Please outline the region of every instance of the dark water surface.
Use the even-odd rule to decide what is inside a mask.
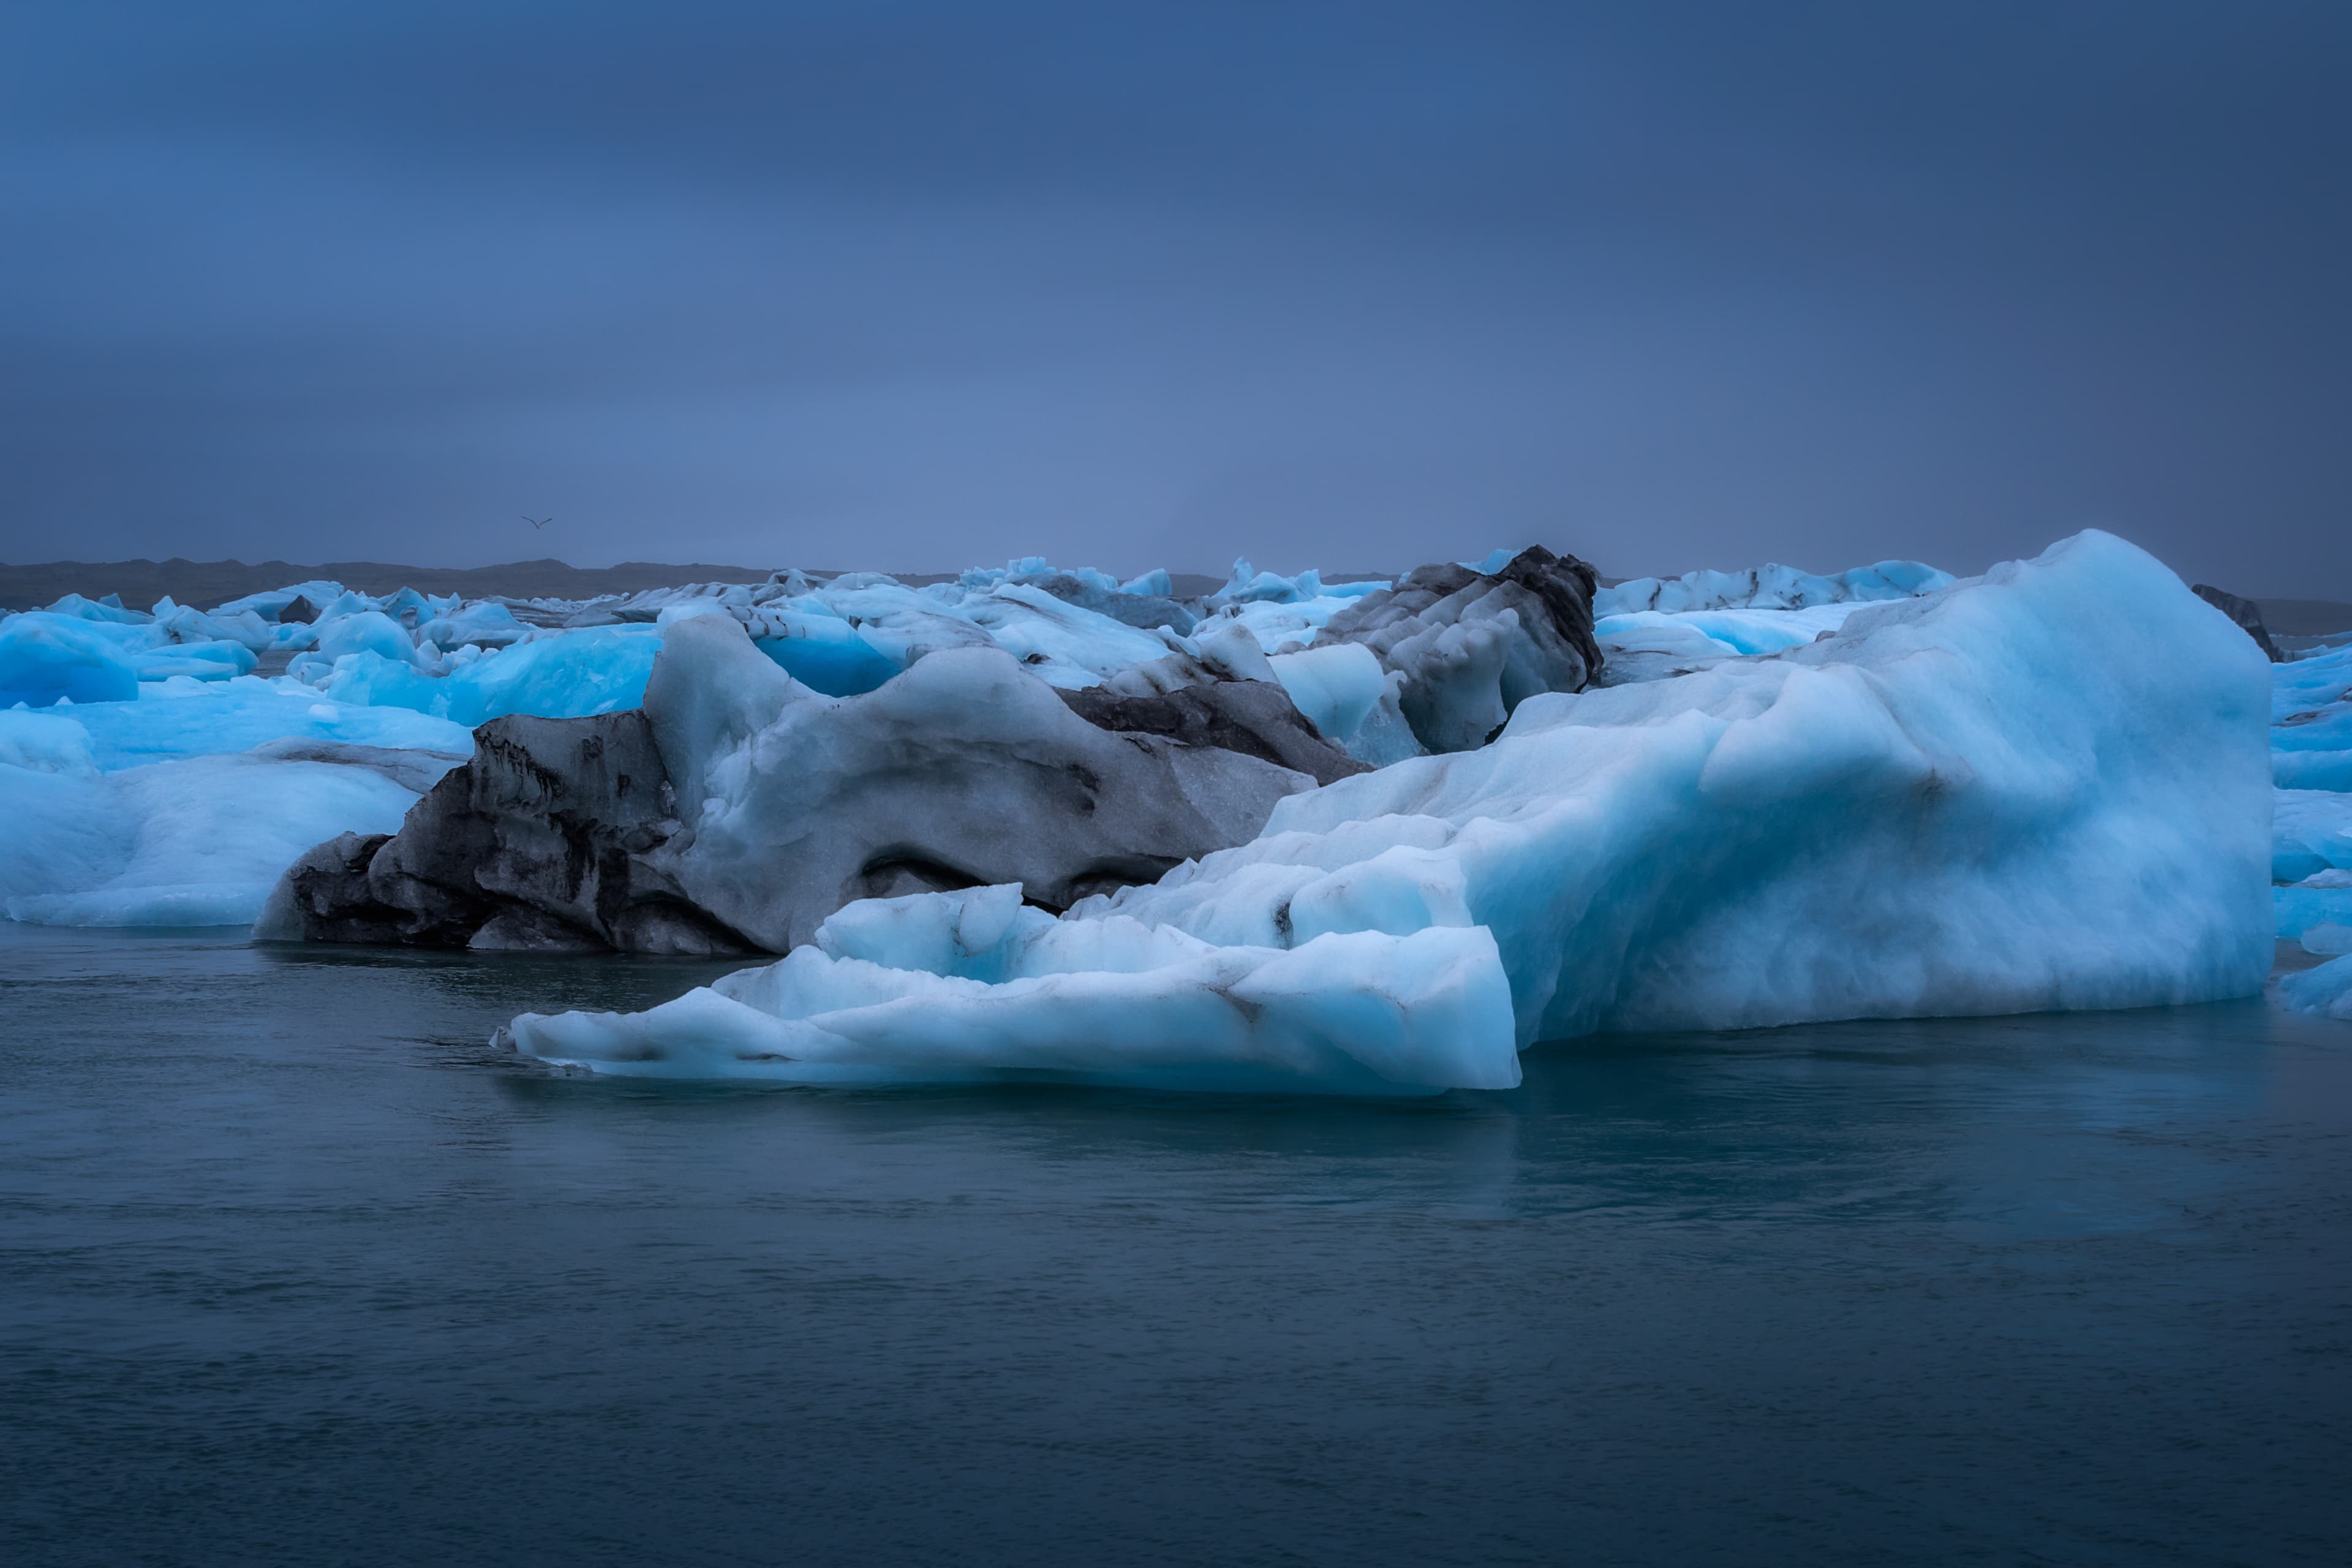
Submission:
[[[2183,1010],[1606,1040],[1531,1055],[1520,1091],[1380,1104],[1049,1089],[859,1092],[717,1089],[560,1079],[491,1054],[485,1037],[520,1007],[646,1005],[716,971],[667,963],[289,956],[212,936],[0,929],[0,1559],[11,1563],[2345,1563],[2352,1532],[2352,1029],[2246,1004]]]

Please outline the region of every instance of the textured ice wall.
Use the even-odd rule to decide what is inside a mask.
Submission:
[[[2246,637],[2147,554],[2093,531],[1945,592],[1858,612],[1829,640],[1649,685],[1528,699],[1487,749],[1407,762],[1284,801],[1259,839],[1051,921],[999,889],[850,906],[829,921],[814,946],[644,1015],[522,1016],[509,1032],[520,1050],[605,1071],[820,1081],[1041,1070],[1179,1086],[1254,1080],[1317,1089],[1486,1087],[1516,1081],[1519,1046],[1606,1028],[1734,1027],[1812,1020],[2182,1004],[2259,991],[2271,963],[2268,665]]]

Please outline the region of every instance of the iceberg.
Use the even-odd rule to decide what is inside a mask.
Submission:
[[[1246,603],[1301,603],[1325,596],[1319,572],[1311,568],[1292,577],[1255,569],[1246,558],[1235,558],[1227,584],[1210,596],[1206,603],[1213,610]]]
[[[1118,918],[1065,924],[1022,906],[1017,887],[856,904],[827,921],[815,942],[771,966],[741,972],[644,1014],[523,1015],[500,1035],[504,1044],[546,1059],[621,1075],[756,1079],[797,1083],[940,1082],[1027,1076],[1157,1087],[1398,1093],[1429,1082],[1505,1089],[1519,1079],[1509,1045],[1509,1004],[1489,934],[1476,927],[1425,930],[1408,939],[1327,933],[1291,951],[1216,945]],[[911,973],[899,963],[913,950],[937,954],[938,973]]]
[[[18,614],[0,621],[0,709],[23,704],[29,709],[136,698],[139,679],[137,658],[123,637],[111,635],[112,624],[47,611]]]
[[[829,697],[849,697],[875,689],[901,670],[900,663],[878,648],[846,620],[818,603],[764,606],[746,621],[760,650],[803,685]]]
[[[1172,645],[1170,637],[1131,626],[1021,583],[1008,583],[965,600],[958,608],[1000,648],[1009,653],[1051,685],[1077,689],[1097,685],[1109,675],[1166,654]]]
[[[320,693],[289,678],[248,676],[222,681],[172,680],[142,684],[135,700],[81,705],[60,710],[87,735],[100,772],[112,773],[141,764],[205,755],[249,752],[268,742],[294,739],[463,754],[471,749],[471,731],[463,725],[397,707],[369,707],[323,700]]]
[[[1766,654],[1796,647],[1836,633],[1853,612],[1866,605],[1937,593],[1955,582],[1949,575],[1918,563],[1886,562],[1823,577],[1775,564],[1739,573],[1696,572],[1675,579],[1643,578],[1601,589],[1594,594],[1595,637],[1605,661],[1596,684],[1621,685],[1696,672],[1722,658]]]
[[[2352,792],[2352,643],[2322,649],[2276,667],[2272,741],[2275,783],[2284,790]]]
[[[1003,572],[977,569],[961,574],[958,585],[967,590],[990,591],[1010,584],[1034,589],[1129,626],[1148,630],[1164,626],[1180,637],[1192,633],[1197,621],[1194,613],[1173,598],[1172,579],[1163,567],[1122,583],[1094,568],[1055,569],[1040,556],[1010,562]]]
[[[214,616],[253,614],[268,624],[285,624],[289,621],[289,610],[300,624],[307,624],[318,615],[318,606],[341,600],[346,592],[341,583],[319,579],[241,596],[215,606]]]
[[[1748,1027],[1830,1019],[2126,1007],[2256,994],[2272,967],[2268,663],[2244,635],[2139,549],[2095,531],[1972,580],[1914,595],[1902,570],[1874,569],[1887,591],[1823,640],[1633,686],[1526,694],[1489,745],[1410,760],[1279,800],[1255,839],[1180,866],[1155,883],[1082,900],[1058,918],[1026,906],[1013,885],[849,903],[784,959],[640,1015],[520,1015],[500,1035],[517,1051],[594,1072],[870,1083],[1027,1073],[1150,1085],[1415,1092],[1515,1084],[1521,1047],[1601,1030]]]
[[[289,667],[289,672],[301,679],[314,669],[331,670],[340,659],[366,654],[393,664],[416,667],[420,662],[418,647],[400,623],[379,610],[365,610],[352,614],[322,616],[314,626],[315,641],[311,650],[297,656]]]
[[[0,711],[0,767],[79,777],[97,777],[100,769],[89,730],[73,717],[17,708]]]
[[[1646,609],[1604,616],[1595,623],[1594,636],[1605,647],[1612,642],[1640,643],[1643,634],[1686,630],[1704,641],[1664,645],[1702,657],[1733,657],[1777,652],[1802,646],[1841,627],[1853,612],[1862,607],[1861,602],[1847,602],[1795,609],[1719,609],[1668,613]]]
[[[1594,615],[1603,617],[1646,611],[1670,613],[1728,609],[1798,610],[1836,604],[1890,601],[1937,592],[1957,581],[1949,574],[1918,562],[1888,561],[1825,576],[1775,563],[1741,572],[1697,571],[1675,578],[1638,577],[1596,593]]]
[[[271,940],[375,942],[412,945],[688,952],[787,952],[852,899],[918,889],[1022,882],[1028,899],[1057,909],[1254,836],[1278,800],[1328,777],[1362,770],[1307,729],[1274,682],[1238,679],[1180,691],[1193,705],[1166,710],[1167,694],[1099,696],[1114,710],[1098,714],[995,647],[946,649],[869,693],[828,700],[767,659],[732,616],[719,612],[672,621],[639,710],[572,719],[499,718],[478,730],[474,761],[445,779],[393,836],[347,832],[292,864],[257,933]],[[1140,716],[1185,732],[1163,734],[1136,722]]]
[[[184,612],[163,622],[148,616],[133,621],[38,610],[0,619],[0,707],[47,707],[58,704],[127,700],[137,697],[139,683],[184,677],[204,680],[225,680],[255,670],[257,657],[242,640],[203,637],[196,625],[207,619]],[[176,640],[183,632],[197,635],[198,640]],[[225,629],[206,624],[201,631]]]
[[[2283,977],[2280,986],[2282,999],[2290,1010],[2352,1022],[2352,953],[2346,953],[2312,969]]]
[[[43,737],[49,766],[27,767],[0,758],[0,811],[11,826],[0,838],[0,912],[21,922],[66,925],[241,925],[252,922],[285,867],[322,837],[355,828],[390,830],[417,799],[416,774],[399,772],[409,753],[390,753],[384,766],[252,755],[213,755],[151,764],[104,776],[74,765],[70,743]],[[25,755],[23,738],[0,728],[0,747]]]
[[[2307,931],[2322,926],[2352,926],[2352,644],[2320,647],[2274,666],[2270,741],[2275,792],[2273,840],[2275,931],[2280,940],[2307,939]],[[2297,984],[2282,993],[2290,998],[2311,995],[2315,983],[2297,977]]]
[[[2352,793],[2279,788],[2274,797],[2273,877],[2280,884],[2294,883],[2329,869],[2352,871]]]
[[[153,616],[126,608],[111,595],[106,600],[93,601],[79,594],[68,593],[38,613],[111,625],[142,626],[151,624]]]
[[[1316,638],[1314,649],[1354,644],[1374,652],[1382,668],[1396,675],[1395,704],[1419,748],[1440,752],[1468,751],[1486,743],[1523,700],[1538,693],[1579,691],[1602,668],[1602,655],[1594,641],[1591,606],[1596,574],[1586,563],[1537,547],[1523,551],[1491,574],[1458,565],[1423,566],[1330,617]]]
[[[1274,656],[1266,660],[1269,669],[1318,731],[1358,759],[1377,767],[1423,753],[1423,749],[1403,714],[1401,700],[1407,677],[1384,668],[1378,656],[1359,643],[1339,643]]]
[[[236,925],[250,923],[284,868],[323,836],[394,827],[422,791],[473,747],[467,729],[403,710],[372,710],[322,702],[318,693],[287,678],[201,680],[184,676],[133,685],[131,698],[0,710],[0,815],[10,826],[0,837],[0,916],[37,923],[90,925]]]
[[[416,633],[418,642],[430,642],[444,650],[469,645],[488,648],[502,648],[527,638],[533,629],[516,618],[508,605],[493,601],[479,601],[444,608],[421,623]]]
[[[2313,930],[2324,925],[2352,926],[2352,872],[2330,870],[2317,873],[2293,885],[2275,887],[2273,893],[2275,938],[2282,941],[2301,941]]]
[[[457,655],[441,662],[442,674],[420,669],[415,660],[368,647],[339,655],[326,670],[308,672],[324,696],[342,704],[401,707],[470,727],[509,714],[576,718],[639,706],[662,639],[656,627],[617,625],[531,638],[494,654]]]

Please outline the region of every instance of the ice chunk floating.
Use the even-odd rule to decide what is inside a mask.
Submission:
[[[1854,610],[1827,639],[1643,684],[1526,697],[1493,744],[1411,760],[1283,800],[1258,838],[1053,919],[999,887],[849,904],[788,957],[641,1015],[523,1015],[504,1034],[515,1049],[604,1073],[880,1083],[1033,1072],[1157,1085],[1425,1091],[1514,1084],[1524,1045],[1603,1029],[1735,1027],[1854,1017],[1975,1014],[2196,1002],[2259,992],[2272,961],[2270,666],[2241,631],[2140,550],[2094,531],[1979,579]]]

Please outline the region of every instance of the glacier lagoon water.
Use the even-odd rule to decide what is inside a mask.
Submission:
[[[2169,1010],[1592,1040],[1531,1055],[1519,1090],[1381,1104],[1024,1088],[847,1093],[562,1079],[486,1048],[491,1027],[527,1007],[645,1007],[718,973],[709,964],[270,952],[217,934],[0,927],[0,1557],[13,1563],[2061,1562],[2246,1563],[2340,1561],[2352,1510],[2352,1029],[2245,1003]]]

